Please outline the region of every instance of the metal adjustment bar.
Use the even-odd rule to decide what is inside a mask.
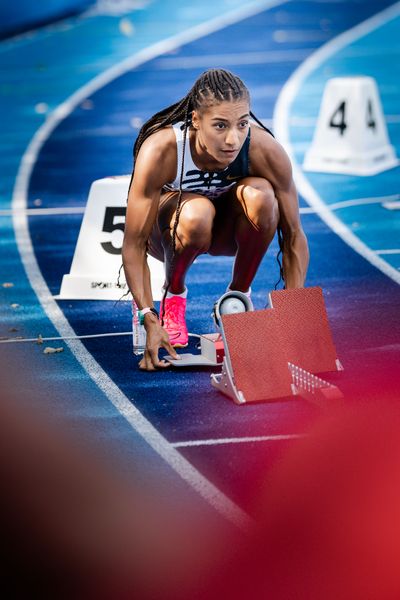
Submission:
[[[222,365],[222,369],[221,373],[215,374],[211,374],[210,377],[212,386],[219,390],[221,392],[233,399],[235,403],[240,404],[244,404],[246,401],[242,392],[236,388],[234,381],[233,375],[227,365],[226,357],[224,357]]]
[[[294,392],[309,400],[320,399],[338,400],[343,398],[343,394],[338,387],[288,361],[288,367],[292,377],[292,388]]]

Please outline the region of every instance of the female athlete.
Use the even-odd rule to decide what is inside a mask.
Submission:
[[[202,73],[184,99],[152,116],[141,128],[134,147],[134,172],[130,183],[123,249],[123,262],[127,283],[137,305],[147,333],[146,350],[138,367],[149,371],[168,366],[168,362],[159,359],[158,352],[161,346],[176,358],[175,348],[187,346],[188,334],[185,319],[186,297],[185,275],[196,257],[201,254],[236,256],[229,288],[250,294],[250,287],[261,261],[277,231],[282,257],[281,275],[286,288],[303,287],[309,260],[307,241],[300,222],[297,196],[289,158],[282,147],[250,110],[250,94],[240,78],[226,70],[214,69]],[[166,264],[166,280],[159,318],[153,304],[147,253]]]

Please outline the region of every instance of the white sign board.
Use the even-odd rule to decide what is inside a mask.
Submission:
[[[119,176],[101,179],[93,182],[91,186],[87,203],[71,267],[70,273],[63,276],[59,299],[84,299],[119,300],[128,289],[122,268],[118,287],[118,273],[122,264],[121,253],[126,210],[127,198],[130,176]],[[147,258],[151,274],[151,281],[154,300],[161,300],[161,288],[164,282],[164,267],[163,263],[151,257]],[[129,294],[122,299],[132,300],[132,296]]]
[[[399,164],[394,147],[390,144],[376,81],[370,77],[337,77],[327,81],[324,91],[317,123],[312,144],[305,157],[303,167],[305,171],[329,172],[359,175],[373,175],[388,169],[395,167]]]

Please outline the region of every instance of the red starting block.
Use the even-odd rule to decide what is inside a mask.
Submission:
[[[270,294],[271,308],[243,313],[223,315],[221,319],[221,334],[224,342],[225,356],[221,374],[211,374],[211,384],[239,404],[248,402],[277,400],[295,395],[300,395],[310,400],[319,401],[339,399],[343,396],[338,388],[314,374],[343,369],[337,358],[327,316],[321,287],[275,291]]]
[[[255,311],[246,306],[246,312],[236,312],[229,314],[218,313],[216,322],[222,333],[201,335],[201,355],[181,354],[179,360],[166,357],[174,366],[217,366],[222,363],[221,373],[211,375],[211,382],[214,387],[234,400],[238,404],[253,402],[277,400],[295,395],[300,395],[312,401],[336,400],[342,397],[340,390],[317,375],[324,372],[342,370],[342,366],[337,356],[330,328],[321,287],[306,288],[274,291],[269,294],[270,308]]]
[[[329,371],[344,370],[337,356],[327,315],[322,289],[318,287],[303,288],[273,291],[269,294],[270,306],[275,309],[282,330],[284,331],[290,345],[289,353],[291,362],[299,365],[304,369],[313,373],[319,373]]]

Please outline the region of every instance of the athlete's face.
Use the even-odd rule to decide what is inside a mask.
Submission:
[[[250,112],[248,100],[239,100],[237,101],[224,101],[198,111],[194,110],[192,116],[192,121],[193,127],[197,130],[196,141],[196,151],[207,159],[207,155],[213,159],[223,168],[229,165],[237,156],[247,136],[249,127],[249,112]]]

